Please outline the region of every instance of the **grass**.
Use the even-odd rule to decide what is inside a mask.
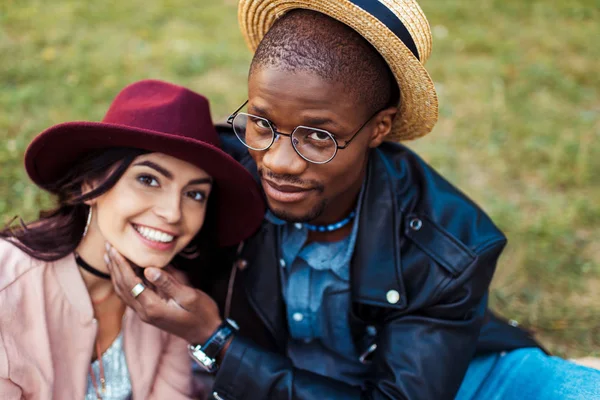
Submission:
[[[431,135],[409,144],[443,174],[479,203],[508,235],[510,243],[499,264],[492,291],[492,305],[496,310],[533,330],[546,347],[563,356],[600,355],[600,87],[600,41],[595,40],[600,34],[600,1],[592,0],[519,1],[483,0],[475,3],[462,0],[421,0],[434,34],[434,51],[427,65],[440,93],[440,121]],[[0,219],[6,222],[17,214],[31,220],[39,209],[52,202],[29,182],[22,166],[22,156],[32,136],[54,123],[77,119],[100,120],[115,94],[128,83],[143,78],[160,78],[190,87],[210,97],[215,119],[225,116],[246,98],[245,80],[250,57],[237,27],[236,1],[174,0],[103,2],[20,0],[5,0],[0,3]]]

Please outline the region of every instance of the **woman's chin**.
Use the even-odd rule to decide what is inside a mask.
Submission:
[[[146,261],[140,260],[140,262],[136,262],[132,260],[132,263],[136,265],[138,267],[143,269],[150,268],[157,268],[161,269],[166,267],[168,264],[168,262],[164,263],[153,261]]]
[[[143,269],[148,268],[164,268],[170,263],[171,259],[166,257],[157,257],[139,256],[135,254],[130,255],[124,254],[123,255],[133,266],[138,267]]]
[[[166,265],[162,265],[153,264],[149,265],[144,265],[139,267],[143,269],[150,268],[156,268],[161,269],[166,268],[168,264]]]

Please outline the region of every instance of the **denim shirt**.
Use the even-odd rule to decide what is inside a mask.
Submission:
[[[286,223],[267,211],[267,220],[279,226],[282,259],[280,260],[283,297],[286,304],[288,326],[290,335],[286,352],[295,367],[356,385],[361,383],[366,372],[366,366],[360,363],[358,351],[355,347],[350,330],[349,317],[351,306],[350,283],[350,263],[354,249],[358,230],[358,223],[364,188],[364,184],[360,194],[351,234],[339,242],[324,243],[316,242],[306,244],[308,230],[302,223]]]

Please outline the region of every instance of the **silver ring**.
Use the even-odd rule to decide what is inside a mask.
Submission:
[[[131,294],[132,294],[134,298],[136,298],[147,288],[141,283],[137,283],[131,290]]]

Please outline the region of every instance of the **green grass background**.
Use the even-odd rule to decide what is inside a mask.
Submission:
[[[438,89],[440,101],[440,121],[431,135],[410,144],[429,162],[486,209],[508,236],[510,244],[500,261],[493,285],[491,300],[494,309],[530,328],[547,347],[563,356],[600,355],[600,39],[600,0],[421,0],[421,4],[430,21],[434,37],[433,53],[427,65]],[[128,83],[143,78],[159,78],[181,84],[205,94],[211,99],[214,118],[224,117],[246,98],[246,73],[251,57],[238,30],[235,0],[138,0],[89,2],[77,0],[1,0],[0,5],[0,223],[20,214],[26,219],[35,218],[38,208],[50,205],[50,199],[30,183],[22,166],[22,156],[32,136],[54,123],[79,119],[100,120],[115,94]]]

